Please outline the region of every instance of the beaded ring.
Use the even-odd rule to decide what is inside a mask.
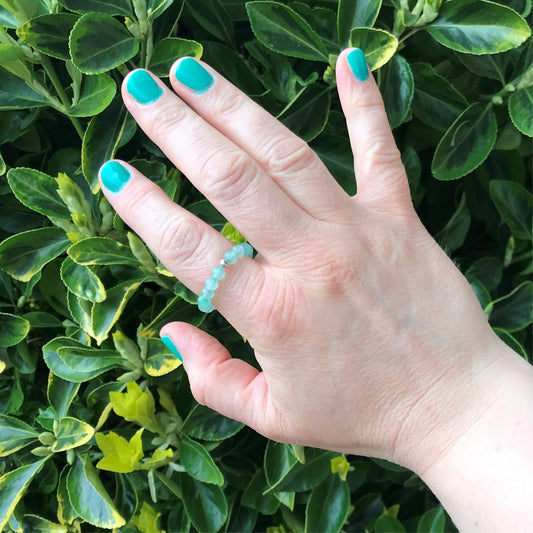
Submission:
[[[251,245],[247,243],[242,243],[234,246],[230,251],[226,252],[219,265],[213,268],[211,272],[212,276],[206,280],[204,287],[197,301],[199,310],[206,313],[212,312],[215,309],[211,302],[215,292],[218,287],[219,283],[225,276],[225,270],[228,265],[233,264],[241,257],[246,256],[252,258],[253,254],[253,249]]]

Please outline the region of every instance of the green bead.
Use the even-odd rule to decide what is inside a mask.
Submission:
[[[224,258],[225,261],[229,264],[234,264],[237,260],[237,255],[234,251],[233,249],[225,253]]]
[[[218,280],[212,277],[213,278],[208,278],[205,283],[205,288],[209,290],[214,291],[218,288]]]
[[[212,277],[217,280],[220,280],[224,278],[225,276],[225,271],[224,267],[220,266],[217,266],[212,269]]]

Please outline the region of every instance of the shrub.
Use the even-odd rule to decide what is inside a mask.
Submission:
[[[530,177],[533,128],[533,78],[531,29],[525,21],[531,10],[531,0],[315,0],[287,1],[201,0],[0,0],[0,238],[0,528],[4,531],[210,531],[422,531],[435,532],[454,529],[441,507],[416,475],[393,464],[267,441],[242,425],[195,403],[181,365],[159,341],[158,328],[170,320],[185,320],[215,335],[232,351],[253,362],[253,352],[218,313],[207,317],[196,309],[194,295],[173,278],[112,210],[98,188],[97,173],[101,164],[115,155],[128,161],[160,185],[169,196],[219,230],[232,235],[231,227],[136,127],[116,92],[123,76],[134,67],[145,67],[164,78],[177,56],[202,57],[308,142],[348,193],[355,194],[355,180],[347,134],[335,88],[334,59],[345,45],[362,47],[378,81],[410,181],[413,200],[425,225],[465,272],[494,330],[524,358],[532,357],[531,208]]]

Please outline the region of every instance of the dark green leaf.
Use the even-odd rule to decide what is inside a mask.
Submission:
[[[69,47],[69,36],[72,29],[79,17],[76,15],[64,13],[55,13],[40,16],[30,20],[17,29],[17,35],[28,44],[43,53],[56,58],[64,60],[70,60]]]
[[[281,504],[275,494],[267,491],[268,487],[264,469],[259,469],[255,474],[243,492],[241,502],[243,506],[249,507],[265,515],[270,515],[274,514]]]
[[[0,313],[0,347],[7,347],[16,345],[26,337],[30,329],[30,323],[25,319],[19,316],[5,313]]]
[[[7,175],[8,181],[12,191],[20,202],[31,209],[39,213],[59,219],[65,219],[70,220],[70,213],[64,202],[61,199],[57,191],[58,186],[57,181],[52,177],[35,169],[19,167],[10,169]]]
[[[432,163],[432,173],[438,180],[454,180],[464,176],[476,168],[486,159],[495,143],[497,131],[496,119],[491,104],[475,103],[468,107],[456,120],[448,130],[439,143],[435,152]]]
[[[438,42],[457,51],[476,55],[499,53],[519,46],[530,36],[531,31],[526,21],[511,9],[485,0],[456,0],[452,2],[445,2],[440,9],[438,18],[428,25],[426,29]]]
[[[231,437],[238,433],[245,425],[228,418],[212,410],[205,406],[197,405],[191,411],[185,421],[182,429],[183,433],[191,437],[208,441],[220,441]]]
[[[186,56],[194,57],[198,59],[202,57],[203,49],[202,45],[195,41],[185,39],[169,37],[161,40],[155,46],[149,62],[148,67],[155,75],[162,77],[167,77],[171,67],[176,60],[181,57]]]
[[[61,3],[70,10],[77,13],[83,13],[98,12],[105,13],[109,15],[119,15],[129,17],[133,17],[134,14],[132,8],[130,0],[61,0]]]
[[[93,302],[103,302],[106,298],[106,291],[101,281],[88,266],[81,265],[75,262],[68,256],[62,264],[61,271],[61,278],[69,290],[77,296],[83,299]]]
[[[72,260],[81,265],[127,265],[138,266],[138,261],[132,253],[130,248],[113,239],[101,237],[93,237],[82,240],[68,248],[68,253]]]
[[[409,113],[414,92],[414,87],[413,76],[408,62],[396,53],[383,69],[381,79],[381,90],[385,107],[391,128],[394,129],[404,122]]]
[[[86,74],[98,74],[109,70],[122,64],[136,55],[139,49],[139,44],[122,24],[111,16],[103,13],[87,13],[80,18],[75,25],[70,35],[69,45],[73,63],[82,72]]]
[[[528,357],[525,350],[518,340],[505,330],[500,328],[493,328],[494,331],[503,342],[504,342],[512,349],[516,352],[528,362]]]
[[[180,461],[190,476],[199,481],[213,484],[221,486],[224,482],[224,477],[205,448],[199,443],[185,436],[181,439],[180,452]]]
[[[492,311],[492,299],[487,289],[479,281],[474,278],[470,278],[469,281],[470,285],[476,296],[482,308],[488,317]]]
[[[268,48],[279,53],[290,56],[305,59],[328,62],[328,51],[318,35],[312,29],[309,24],[290,8],[279,3],[270,1],[253,1],[246,4],[248,14],[254,33],[259,41]]]
[[[0,244],[0,267],[11,275],[15,279],[27,282],[48,263],[63,253],[69,247],[70,242],[63,231],[57,228],[43,228],[27,231],[10,237]]]
[[[183,500],[187,513],[196,529],[202,531],[216,532],[220,529],[226,520],[228,512],[228,507],[226,498],[221,488],[215,485],[202,483],[185,474],[182,478]]]
[[[30,322],[31,328],[59,328],[62,326],[62,322],[54,315],[50,313],[46,312],[38,311],[33,311],[25,314],[21,316]]]
[[[457,209],[444,228],[437,234],[436,239],[439,244],[447,253],[451,253],[455,251],[463,245],[470,226],[471,218],[466,202],[465,195],[463,195]]]
[[[532,227],[531,218],[533,210],[533,195],[521,185],[513,181],[499,180],[491,180],[489,186],[490,195],[500,215],[511,231],[514,237],[521,239],[532,239]]]
[[[79,98],[68,111],[69,115],[77,117],[87,117],[96,115],[100,113],[110,105],[116,93],[116,85],[112,78],[104,74],[84,76],[81,93]]]
[[[199,24],[210,33],[222,41],[228,44],[233,44],[235,39],[232,22],[225,9],[218,0],[202,0],[202,2],[187,2],[187,8]]]
[[[506,82],[505,72],[510,59],[510,53],[505,53],[479,56],[468,54],[455,53],[457,56],[466,67],[477,75],[500,81],[504,86]]]
[[[511,119],[518,130],[529,137],[533,137],[533,85],[521,89],[512,94],[509,100],[509,112]]]
[[[48,381],[47,396],[51,406],[54,408],[58,418],[65,417],[73,400],[76,396],[79,390],[79,384],[64,380],[58,376],[50,372]]]
[[[317,487],[312,492],[306,507],[306,513],[305,532],[309,533],[321,531],[333,533],[340,531],[348,515],[350,504],[350,491],[347,483],[341,479],[339,475],[334,474],[329,476]]]
[[[444,533],[444,529],[446,521],[445,514],[444,510],[440,507],[435,507],[437,508],[430,509],[423,514],[418,523],[416,533]]]
[[[498,299],[493,301],[493,309],[490,318],[490,323],[492,327],[503,329],[509,332],[519,331],[525,328],[533,322],[533,282],[527,281],[521,284],[508,294]]]
[[[349,45],[350,33],[353,28],[364,27],[372,28],[377,18],[381,5],[381,0],[339,0],[337,16],[337,22],[339,43],[343,48]]]
[[[490,291],[494,290],[500,283],[503,273],[503,266],[501,260],[493,257],[484,257],[474,262],[467,270],[465,276],[468,278],[472,277],[478,280]]]
[[[27,109],[41,107],[49,105],[49,101],[46,96],[35,90],[26,84],[24,80],[7,71],[0,69],[0,110]]]
[[[73,520],[79,516],[71,505],[67,487],[67,477],[71,467],[67,464],[60,473],[57,491],[58,510],[57,514],[60,521],[64,522],[72,523]]]
[[[414,196],[418,188],[420,183],[421,171],[421,166],[420,159],[416,151],[411,147],[407,147],[402,154],[402,162],[405,168],[408,179],[411,192],[411,196]]]
[[[298,460],[292,450],[291,445],[280,443],[273,441],[268,441],[264,457],[264,466],[266,479],[270,488],[275,488],[287,475],[296,464],[298,464]]]
[[[67,481],[68,493],[73,507],[80,517],[93,526],[109,529],[118,528],[124,526],[126,522],[118,512],[114,504],[106,490],[88,456],[77,456],[71,469],[68,474]]]
[[[39,434],[28,424],[16,418],[0,414],[0,457],[4,457],[36,441]]]
[[[399,521],[399,520],[392,516],[387,514],[382,514],[376,521],[374,525],[374,529],[375,533],[406,533],[406,531],[402,524]]]

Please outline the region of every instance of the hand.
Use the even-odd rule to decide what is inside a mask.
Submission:
[[[169,75],[176,96],[159,79],[141,70],[128,75],[123,87],[124,102],[145,133],[259,252],[255,259],[243,258],[229,268],[213,299],[213,305],[253,346],[262,373],[231,355],[216,339],[186,323],[167,324],[160,334],[169,336],[182,356],[195,399],[229,417],[240,420],[271,439],[390,459],[420,472],[430,467],[481,415],[495,399],[487,384],[492,369],[507,352],[492,331],[469,284],[422,226],[412,206],[408,183],[378,89],[359,52],[346,51],[339,56],[336,69],[339,92],[354,154],[358,193],[354,198],[346,194],[307,145],[207,65],[188,59],[179,60]],[[233,245],[215,230],[173,202],[159,188],[126,163],[105,167],[101,173],[104,193],[125,222],[140,235],[170,271],[198,295],[212,269]]]

